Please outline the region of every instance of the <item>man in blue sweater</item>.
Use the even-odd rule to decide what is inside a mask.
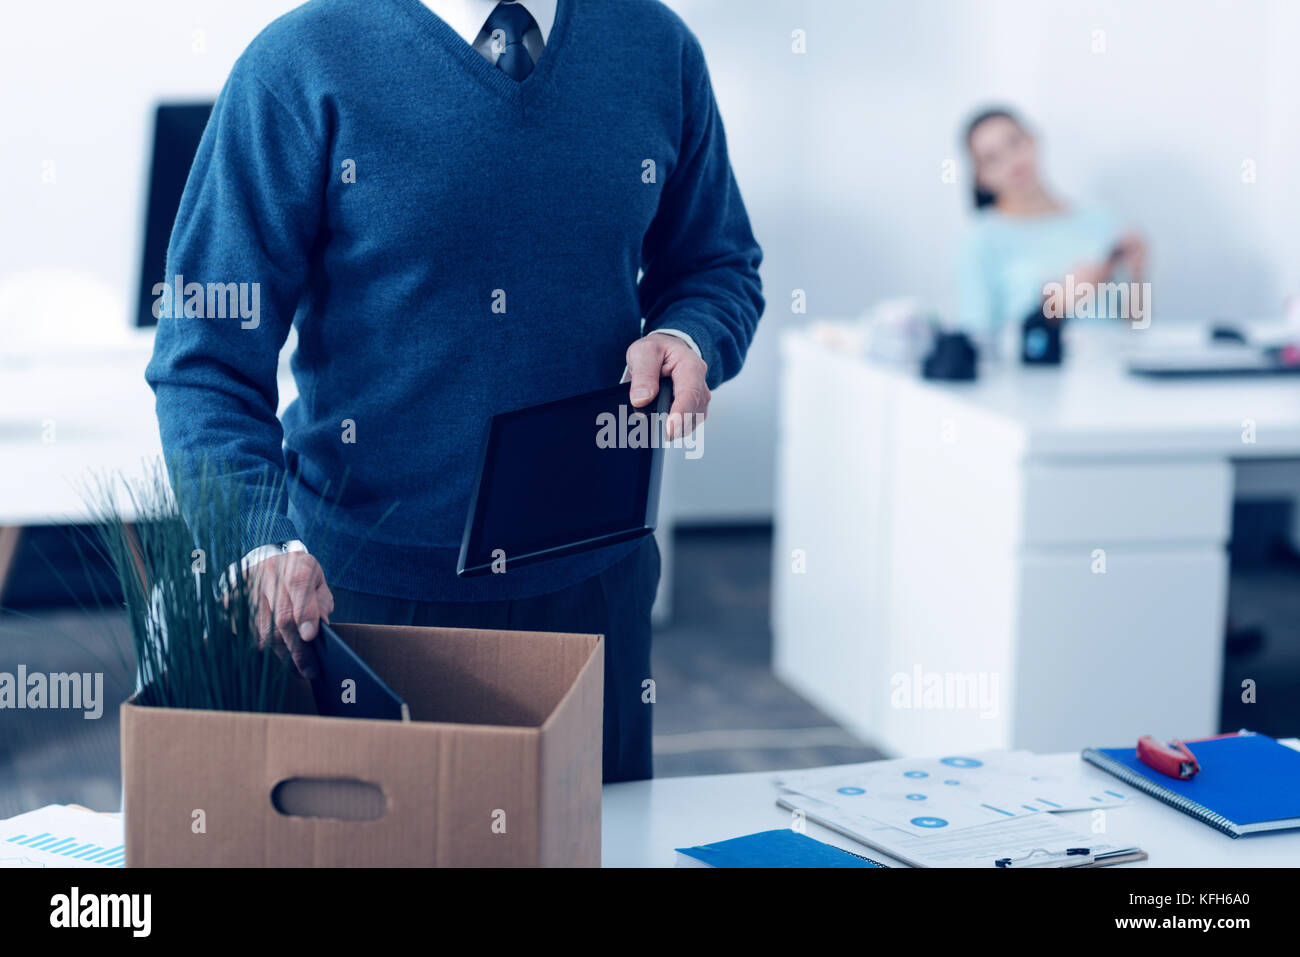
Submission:
[[[174,470],[212,462],[250,487],[287,476],[285,496],[248,497],[243,522],[246,572],[253,576],[268,637],[273,630],[307,672],[319,619],[600,633],[606,635],[604,768],[606,781],[650,777],[649,616],[660,571],[653,537],[475,580],[456,577],[456,559],[485,423],[493,414],[614,384],[627,366],[633,406],[652,402],[662,375],[674,381],[673,413],[705,414],[711,389],[738,373],[762,310],[758,249],[730,165],[701,47],[679,19],[655,0],[314,0],[272,23],[238,59],[216,105],[190,173],[171,240],[154,355],[148,369],[168,463]],[[292,325],[299,335],[292,365],[300,396],[277,420],[276,360]]]

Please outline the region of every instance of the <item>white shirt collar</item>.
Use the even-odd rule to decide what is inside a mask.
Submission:
[[[481,31],[488,17],[496,6],[499,0],[422,0],[439,17],[450,26],[468,43],[472,45]],[[515,0],[527,10],[537,23],[543,44],[547,42],[555,19],[558,0]]]

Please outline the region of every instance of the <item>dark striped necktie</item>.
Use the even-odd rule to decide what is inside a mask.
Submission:
[[[496,63],[497,68],[517,81],[523,81],[532,71],[535,64],[523,42],[523,38],[529,31],[538,28],[535,20],[522,4],[515,2],[500,2],[486,20],[485,29],[492,35],[493,45],[501,51]]]

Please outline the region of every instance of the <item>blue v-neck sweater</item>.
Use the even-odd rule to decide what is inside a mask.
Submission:
[[[520,83],[497,70],[418,0],[313,0],[271,24],[236,62],[202,138],[170,241],[165,282],[182,295],[159,294],[157,344],[146,374],[155,391],[163,448],[174,473],[211,462],[251,488],[287,475],[287,502],[247,494],[243,519],[245,546],[301,538],[320,561],[330,584],[381,595],[431,601],[511,600],[559,590],[603,570],[635,547],[630,543],[479,579],[458,580],[454,568],[486,421],[495,413],[615,384],[640,327],[681,329],[701,348],[711,388],[738,373],[762,309],[756,244],[734,179],[701,48],[682,21],[655,0],[561,0],[549,40],[532,73]],[[292,364],[300,395],[277,421],[276,358],[292,324],[299,334]],[[232,288],[244,293],[237,313]]]

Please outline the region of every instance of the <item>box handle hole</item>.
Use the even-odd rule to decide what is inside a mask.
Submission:
[[[380,819],[387,811],[387,799],[381,787],[373,783],[354,779],[340,779],[296,777],[280,781],[271,791],[271,802],[276,811],[285,816],[329,819],[347,821],[366,821]]]

